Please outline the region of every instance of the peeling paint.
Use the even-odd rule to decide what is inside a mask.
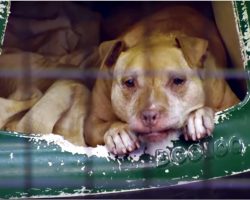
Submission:
[[[13,153],[10,153],[10,159],[12,160],[14,158]]]
[[[247,9],[246,5],[244,1],[240,2],[239,2],[241,6],[238,7],[242,10],[238,11],[235,7],[234,11],[235,15],[235,19],[241,30],[238,29],[238,26],[237,29],[237,30],[240,40],[241,49],[243,57],[244,65],[245,66],[247,66],[247,64],[250,59],[250,35],[249,20],[248,16]],[[238,16],[242,16],[239,20]],[[242,23],[243,25],[245,27],[242,27]],[[240,31],[243,30],[244,30],[244,32]]]
[[[8,1],[0,1],[0,19],[2,22],[0,23],[3,23],[3,27],[2,27],[3,29],[1,31],[1,48],[2,46],[4,39],[5,31],[7,26],[8,20],[10,13],[10,2]],[[1,50],[3,49],[0,49],[0,51]]]
[[[215,118],[214,123],[217,124],[221,123],[226,120],[229,120],[232,115],[231,116],[230,112],[226,112],[229,110],[227,108],[226,110],[220,111],[216,113],[215,114]]]

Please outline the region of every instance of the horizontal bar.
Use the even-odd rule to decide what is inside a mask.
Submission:
[[[182,70],[178,71],[160,70],[159,71],[151,70],[144,71],[140,74],[137,72],[130,71],[126,71],[126,73],[117,71],[114,75],[109,71],[90,70],[76,69],[67,69],[63,68],[51,69],[46,69],[40,70],[42,69],[33,70],[35,69],[29,70],[21,69],[15,70],[5,68],[7,69],[0,69],[0,78],[9,78],[26,77],[39,78],[52,79],[56,78],[73,79],[77,79],[84,80],[89,78],[93,78],[112,79],[119,76],[126,76],[132,74],[136,74],[136,76],[161,76],[165,74],[172,73],[177,74],[175,75],[181,74],[183,75],[188,74],[192,76],[199,76],[205,78],[212,78],[241,79],[245,79],[249,80],[250,76],[249,71],[237,70],[218,70],[214,71],[210,70],[198,70],[194,71],[186,70],[187,71]]]

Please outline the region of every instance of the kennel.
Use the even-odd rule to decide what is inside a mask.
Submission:
[[[243,77],[247,80],[247,92],[240,104],[216,114],[216,127],[213,135],[198,142],[187,142],[183,140],[175,140],[172,147],[157,150],[154,156],[146,154],[138,156],[130,156],[115,158],[106,152],[104,147],[90,148],[76,148],[66,143],[62,138],[54,136],[48,137],[40,137],[33,135],[28,136],[21,133],[1,131],[0,138],[0,198],[55,197],[73,197],[97,195],[108,193],[132,192],[147,189],[161,188],[220,178],[250,171],[250,137],[248,136],[250,128],[250,103],[249,88],[250,30],[249,26],[250,2],[213,2],[212,5],[216,21],[234,66],[240,66],[244,67]],[[10,3],[5,1],[0,4],[1,22],[0,27],[3,34],[8,18]]]

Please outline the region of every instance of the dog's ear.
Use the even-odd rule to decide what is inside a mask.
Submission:
[[[186,60],[190,66],[191,67],[201,67],[205,57],[208,47],[208,42],[207,40],[195,37],[183,36],[177,36],[176,39],[177,44],[181,49],[183,53]]]
[[[101,44],[99,47],[99,53],[103,62],[102,66],[112,67],[116,62],[120,54],[124,49],[125,51],[125,43],[121,40],[112,40],[110,41],[106,41],[102,43]]]

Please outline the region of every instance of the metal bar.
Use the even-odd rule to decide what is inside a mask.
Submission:
[[[48,79],[61,78],[76,79],[80,79],[84,80],[88,78],[93,78],[112,79],[119,76],[125,76],[128,74],[133,73],[133,71],[129,72],[128,70],[125,75],[124,72],[116,73],[111,76],[109,72],[103,72],[96,70],[87,70],[83,72],[82,69],[65,69],[60,68],[56,69],[47,69],[42,71],[38,70],[33,70],[28,73],[23,73],[22,76],[25,77],[41,78]],[[241,79],[250,79],[249,71],[231,70],[219,70],[215,71],[203,70],[198,70],[194,72],[181,70],[173,72],[176,74],[189,74],[193,76],[200,76],[206,78],[212,78]],[[164,70],[159,71],[151,70],[147,70],[140,74],[137,73],[138,76],[153,76],[151,77],[166,75],[172,71]],[[14,78],[18,77],[20,72],[11,70],[6,68],[0,70],[0,78]]]

